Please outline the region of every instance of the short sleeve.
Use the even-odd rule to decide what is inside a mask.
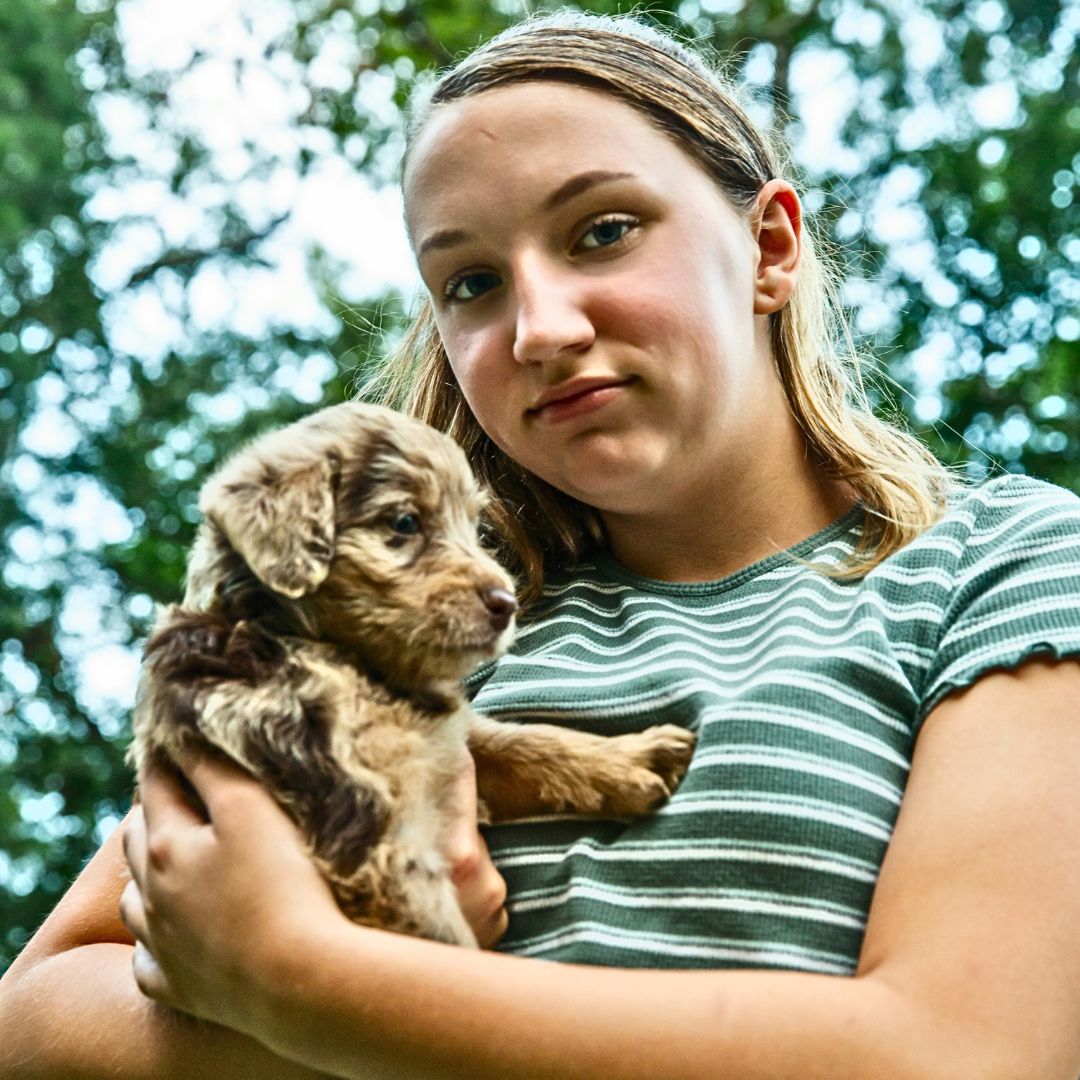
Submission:
[[[948,693],[969,686],[988,671],[1012,668],[1037,655],[1080,658],[1080,498],[1064,489],[1025,477],[1005,477],[984,486],[965,501],[964,528],[951,596],[944,613],[936,652],[927,673],[918,718],[920,722]]]

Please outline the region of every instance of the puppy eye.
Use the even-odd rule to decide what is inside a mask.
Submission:
[[[391,527],[394,532],[401,536],[412,536],[418,534],[421,529],[421,525],[419,517],[414,514],[402,514],[395,517],[391,522]]]

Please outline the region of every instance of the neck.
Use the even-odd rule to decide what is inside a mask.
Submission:
[[[827,527],[851,508],[856,498],[847,486],[826,476],[806,452],[804,441],[792,418],[789,431],[792,453],[782,455],[788,460],[778,467],[775,460],[764,470],[756,447],[750,456],[757,460],[730,464],[671,496],[656,510],[636,513],[602,513],[613,557],[624,567],[644,577],[671,582],[711,581],[726,577],[764,558],[787,549]]]

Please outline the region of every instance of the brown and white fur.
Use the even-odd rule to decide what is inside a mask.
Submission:
[[[480,800],[490,822],[559,811],[609,817],[646,815],[669,795],[685,770],[695,737],[673,725],[607,738],[549,725],[500,723],[472,712],[459,685],[465,674],[509,646],[516,608],[511,580],[479,544],[477,523],[484,501],[461,450],[446,435],[384,408],[351,403],[327,408],[296,424],[261,437],[226,463],[201,491],[202,523],[191,555],[183,604],[162,609],[148,643],[135,713],[131,757],[140,775],[152,754],[173,761],[186,748],[214,748],[261,780],[297,824],[346,915],[358,922],[474,947],[476,942],[459,909],[437,838],[446,822],[466,743],[476,761]]]

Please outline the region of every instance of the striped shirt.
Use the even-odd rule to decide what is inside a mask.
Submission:
[[[850,975],[856,967],[872,895],[901,802],[919,726],[941,698],[995,668],[1012,668],[1034,654],[1080,657],[1080,498],[1026,477],[1007,476],[965,493],[938,523],[859,581],[836,581],[815,567],[840,565],[859,539],[860,509],[800,544],[714,583],[677,584],[641,579],[602,555],[548,580],[542,607],[520,631],[514,651],[472,676],[475,707],[489,715],[518,722],[543,721],[610,735],[664,722],[693,727],[700,737],[690,770],[673,798],[652,817],[630,823],[549,817],[492,828],[486,832],[493,858],[508,882],[510,925],[502,950],[557,960],[617,966],[680,968],[757,967]]]

